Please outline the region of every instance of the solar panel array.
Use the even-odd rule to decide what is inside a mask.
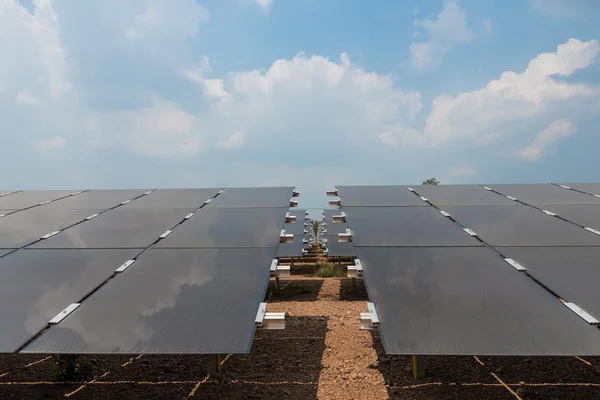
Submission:
[[[352,257],[356,255],[353,243],[351,242],[338,242],[338,233],[344,233],[348,227],[347,223],[343,222],[334,222],[334,215],[337,216],[341,214],[341,211],[337,209],[325,209],[323,212],[323,217],[325,222],[326,232],[326,241],[327,255],[330,257]]]
[[[249,351],[255,328],[255,316],[269,281],[271,262],[276,254],[293,192],[291,188],[123,190],[71,192],[59,191],[16,192],[0,198],[0,212],[0,239],[0,352],[70,353],[241,353]]]
[[[310,226],[310,220],[305,209],[300,209],[294,208],[289,210],[289,215],[294,218],[289,218],[284,227],[286,234],[294,234],[294,241],[291,243],[281,243],[278,248],[277,257],[287,258],[291,257],[295,258],[302,257],[304,249],[308,249],[309,245],[308,241]]]
[[[361,187],[340,186],[337,191],[363,272],[366,288],[379,316],[379,329],[386,352],[391,354],[432,355],[600,355],[600,331],[594,324],[600,316],[600,292],[594,287],[600,276],[597,260],[600,255],[600,227],[599,184],[567,184],[558,185],[468,185]]]

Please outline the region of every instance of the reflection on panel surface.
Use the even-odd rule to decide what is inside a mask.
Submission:
[[[62,353],[244,353],[249,351],[255,327],[255,318],[259,304],[263,300],[270,275],[270,265],[276,250],[272,249],[152,249],[142,255],[138,261],[91,296],[71,315],[42,335],[25,349],[26,352]]]
[[[587,194],[565,189],[555,185],[549,184],[502,184],[498,185],[485,185],[504,195],[511,196],[516,198],[524,203],[536,206],[570,204],[600,204],[600,198],[595,197]]]
[[[478,355],[573,355],[600,354],[600,332],[570,311],[561,302],[530,279],[506,263],[489,248],[462,247],[458,248],[356,248],[363,265],[363,274],[370,300],[375,304],[380,321],[379,328],[387,354]]]
[[[123,202],[142,195],[149,190],[137,189],[139,190],[92,190],[84,192],[74,196],[67,197],[45,205],[44,208],[53,209],[99,209],[106,210],[118,206]]]
[[[13,352],[47,325],[47,322],[69,305],[79,301],[113,274],[114,270],[126,261],[137,254],[140,250],[21,250],[0,259],[0,352]]]
[[[404,186],[337,186],[338,195],[341,200],[342,207],[355,206],[375,207],[380,206],[423,206],[428,205]]]
[[[462,230],[460,226],[443,216],[434,207],[344,207],[342,211],[346,213],[348,225],[353,232],[353,241],[355,246],[478,246],[482,244]]]
[[[0,197],[0,209],[22,209],[34,206],[42,202],[51,201],[68,196],[77,191],[74,190],[49,190],[47,191],[33,190],[31,191],[24,191]]]
[[[537,246],[600,245],[600,237],[567,222],[545,214],[531,207],[522,205],[520,206],[506,206],[446,207],[445,210],[457,221],[462,225],[474,230],[482,240],[493,246]]]
[[[203,205],[206,200],[210,199],[216,195],[220,189],[214,188],[201,188],[197,189],[158,189],[149,194],[123,206],[122,209],[158,209],[171,208],[196,209]]]
[[[511,258],[527,269],[527,272],[566,301],[575,303],[600,320],[600,292],[597,287],[600,280],[600,247],[499,247],[498,250],[506,257]]]
[[[228,188],[221,194],[214,199],[211,203],[207,205],[207,208],[239,208],[243,207],[247,208],[264,207],[289,207],[291,199],[293,195],[293,187],[267,187],[265,188]]]
[[[0,248],[18,248],[32,243],[47,234],[53,232],[82,221],[91,214],[103,211],[101,210],[51,210],[40,207],[36,207],[31,209],[22,211],[0,218]]]
[[[33,248],[144,248],[149,246],[157,240],[165,231],[170,230],[184,218],[191,210],[178,209],[158,210],[128,210],[114,209],[101,214],[93,219],[68,229],[53,237],[35,244]]]
[[[170,236],[158,243],[156,247],[187,248],[235,247],[277,247],[280,239],[280,231],[284,228],[287,208],[258,208],[254,209],[244,208],[239,209],[227,208],[202,208],[196,212],[194,216],[176,229]]]
[[[596,230],[600,230],[600,205],[564,205],[560,206],[549,206],[544,209],[552,212],[565,219],[585,227],[595,228]]]
[[[433,204],[437,206],[465,205],[512,205],[519,204],[497,193],[489,191],[478,185],[421,185],[412,187],[418,195],[427,198]]]

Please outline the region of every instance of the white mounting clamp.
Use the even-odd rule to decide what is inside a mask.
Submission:
[[[429,201],[426,197],[420,196],[420,199],[425,202],[428,202]]]
[[[261,302],[259,306],[255,320],[255,323],[258,328],[265,329],[285,329],[285,318],[287,313],[283,312],[266,312],[267,303]]]
[[[337,189],[333,189],[335,190],[326,191],[326,195],[329,196],[338,196],[338,194]]]
[[[115,270],[116,273],[120,273],[124,271],[130,266],[135,263],[135,260],[128,260]]]
[[[347,277],[352,278],[356,278],[360,276],[362,276],[362,272],[363,270],[361,261],[359,259],[355,259],[354,261],[354,265],[348,265],[347,268]]]
[[[560,187],[568,190],[572,190],[572,188],[568,186],[564,185],[559,185]]]
[[[374,304],[369,302],[367,305],[368,307],[368,313],[360,313],[360,330],[371,330],[378,325],[380,321],[375,308]]]
[[[468,228],[463,228],[464,231],[471,236],[474,237],[478,236],[477,233],[472,230]]]
[[[280,243],[293,243],[294,241],[294,235],[292,234],[288,234],[284,231],[286,230],[281,230],[280,235]]]
[[[343,212],[342,212],[338,215],[333,215],[332,218],[334,223],[345,223],[346,221],[346,214]]]
[[[483,186],[484,189],[490,191],[494,190],[493,189],[489,187],[485,186]]]
[[[341,243],[348,242],[352,242],[352,232],[350,229],[346,229],[346,232],[344,233],[339,233],[338,236],[338,241]]]
[[[290,211],[289,213],[288,211],[285,216],[286,218],[286,223],[296,223],[297,218],[296,217],[295,215],[291,215]]]
[[[339,199],[329,200],[328,204],[333,207],[334,206],[341,206],[341,199],[337,198]]]
[[[522,266],[514,260],[511,258],[504,258],[504,261],[508,263],[509,265],[513,266],[516,270],[521,271],[526,271],[526,268]]]
[[[288,266],[278,265],[278,259],[274,259],[271,264],[270,270],[271,272],[271,276],[282,278],[289,278],[291,275],[290,270],[290,266]]]
[[[513,201],[517,201],[518,199],[512,196],[508,196],[507,194],[506,198]]]
[[[300,196],[300,192],[298,190],[294,190],[293,193],[293,197],[298,197]]]
[[[443,210],[438,211],[440,212],[440,214],[446,217],[450,217],[451,215],[447,212]]]
[[[597,235],[600,235],[600,231],[597,230],[593,228],[587,227],[583,228],[588,231]]]
[[[47,322],[50,324],[57,324],[65,318],[76,309],[80,306],[80,303],[73,303],[67,307],[49,321]]]
[[[552,216],[557,216],[557,214],[547,210],[543,210],[541,211],[547,215]]]
[[[414,192],[415,191],[414,188],[406,186],[408,187],[406,187],[409,191]]]
[[[290,207],[297,207],[298,205],[298,201],[292,198],[290,200]]]
[[[584,310],[575,304],[570,302],[565,302],[564,305],[570,309],[580,317],[590,324],[600,324],[600,321],[599,321],[594,317]]]

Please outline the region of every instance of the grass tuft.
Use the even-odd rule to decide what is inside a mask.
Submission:
[[[325,262],[318,263],[319,268],[315,276],[322,277],[346,277],[347,275],[345,268],[339,265]]]

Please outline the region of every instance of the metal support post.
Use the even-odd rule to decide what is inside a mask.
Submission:
[[[423,356],[419,356],[413,355],[412,357],[413,377],[415,380],[419,380],[424,378],[425,376],[425,357]]]
[[[276,286],[277,290],[278,290],[282,289],[280,287],[280,277],[278,276],[276,276]]]
[[[209,356],[208,376],[213,376],[221,372],[221,355],[219,354],[213,354]]]
[[[356,279],[354,276],[352,279],[352,286],[354,290],[356,287]]]

